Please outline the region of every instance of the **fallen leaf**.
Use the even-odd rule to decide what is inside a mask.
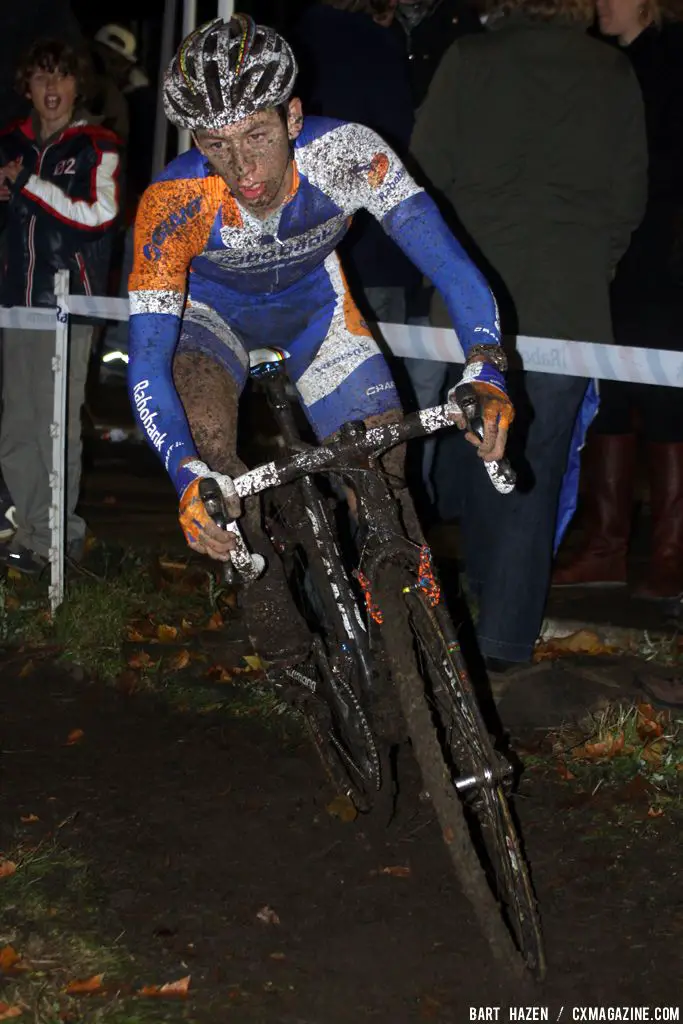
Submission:
[[[449,825],[443,830],[442,834],[444,841],[447,845],[451,845],[455,839],[453,830]]]
[[[138,995],[145,997],[178,998],[185,998],[187,997],[191,976],[187,976],[176,981],[164,984],[160,986],[153,985],[145,986],[139,990]]]
[[[176,640],[178,635],[178,631],[176,627],[162,624],[157,627],[157,638],[163,643],[170,643]]]
[[[91,993],[99,991],[102,987],[102,981],[105,974],[101,973],[84,980],[75,980],[68,983],[65,989],[65,993],[70,995]]]
[[[387,866],[380,869],[379,873],[383,875],[388,875],[388,876],[405,878],[411,876],[411,870],[409,866],[399,865],[395,865],[391,866]]]
[[[140,678],[138,674],[132,670],[128,669],[120,673],[116,680],[116,687],[122,694],[131,695],[137,691],[140,682]]]
[[[355,820],[358,815],[357,809],[350,797],[345,794],[339,794],[326,806],[326,810],[329,815],[336,818],[345,823],[349,823]]]
[[[573,654],[603,655],[613,653],[613,648],[603,644],[598,635],[592,631],[583,629],[565,637],[551,638],[538,644],[534,653],[534,662],[557,658]]]
[[[646,744],[640,752],[640,758],[647,763],[653,765],[657,765],[661,763],[667,751],[669,745],[666,737],[661,737],[651,742]]]
[[[188,650],[184,648],[173,655],[166,663],[167,667],[170,671],[179,671],[187,667],[190,662],[190,654]]]
[[[244,655],[243,660],[248,666],[251,669],[255,671],[265,671],[265,664],[258,655]]]
[[[567,781],[572,780],[576,778],[575,774],[570,770],[564,762],[558,761],[556,765],[556,769],[561,778]]]
[[[620,753],[624,750],[625,737],[623,730],[615,734],[609,734],[594,742],[588,742],[576,748],[572,752],[573,756],[577,759],[599,760],[613,757]]]
[[[278,961],[283,961],[286,959],[286,955],[281,952],[274,952],[269,955],[269,958]]]
[[[160,557],[158,563],[160,568],[180,572],[187,570],[188,566],[188,562],[184,561],[176,561],[162,557]]]
[[[657,818],[663,816],[664,811],[661,807],[650,806],[647,813],[649,817],[653,818]]]
[[[0,970],[7,972],[12,970],[21,959],[21,957],[11,945],[5,945],[0,951]]]
[[[636,727],[639,738],[645,741],[652,738],[657,738],[663,735],[665,727],[665,717],[663,713],[657,713],[651,704],[639,704],[637,707],[638,717]]]
[[[17,570],[13,568],[9,568],[7,574],[7,578],[13,581],[23,582],[23,578],[22,573]]]
[[[138,643],[143,642],[145,638],[143,634],[137,629],[132,627],[127,627],[126,633],[126,637],[129,642],[133,642]]]
[[[21,1016],[24,1012],[22,1008],[17,1005],[10,1005],[0,1001],[0,1020],[5,1020]]]
[[[217,610],[209,619],[206,624],[205,629],[210,630],[220,630],[223,626],[223,619],[221,613]]]
[[[29,659],[22,667],[19,673],[19,678],[25,678],[31,674],[34,671],[35,667],[33,660]]]
[[[17,865],[13,862],[9,860],[0,861],[0,878],[11,876],[15,873],[17,869]]]
[[[21,603],[18,597],[12,594],[7,594],[5,598],[5,607],[6,611],[16,611],[21,607]]]
[[[72,745],[76,744],[80,742],[84,735],[84,731],[80,728],[76,728],[69,733],[66,741],[66,745]]]
[[[280,925],[281,923],[279,916],[270,906],[266,905],[257,912],[256,917],[258,920],[265,924],[274,925]]]
[[[22,823],[31,823],[39,821],[39,817],[32,813],[28,814],[29,815],[19,817]]]
[[[133,654],[128,660],[129,667],[136,669],[148,668],[152,663],[152,659],[148,653],[144,651],[140,651]]]
[[[231,673],[222,666],[217,664],[217,665],[212,666],[207,670],[206,675],[208,678],[215,682],[227,683],[233,681],[233,677]]]

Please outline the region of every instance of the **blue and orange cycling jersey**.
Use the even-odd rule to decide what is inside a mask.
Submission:
[[[499,343],[497,304],[485,281],[446,226],[435,205],[379,136],[363,126],[310,116],[295,143],[293,186],[280,208],[261,220],[242,207],[199,151],[193,149],[174,160],[144,194],[136,220],[134,269],[130,281],[130,346],[129,383],[133,406],[149,441],[159,453],[180,495],[193,477],[183,464],[197,456],[183,407],[172,380],[172,362],[176,350],[201,350],[222,365],[242,386],[248,371],[248,351],[271,344],[289,351],[288,370],[299,391],[304,409],[319,438],[335,432],[346,420],[363,418],[399,405],[387,365],[351,297],[335,251],[355,212],[365,207],[443,295],[465,353],[475,342]]]

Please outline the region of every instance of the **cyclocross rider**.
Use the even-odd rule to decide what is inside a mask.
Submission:
[[[436,207],[381,138],[365,126],[303,115],[300,101],[292,96],[297,68],[291,48],[278,33],[238,13],[227,24],[219,19],[196,29],[183,42],[164,76],[164,105],[169,121],[192,132],[195,148],[174,159],[142,196],[135,227],[135,261],[130,283],[130,397],[142,428],[162,459],[180,497],[180,522],[190,547],[216,559],[228,560],[233,538],[210,521],[197,492],[201,477],[218,478],[232,516],[241,514],[231,479],[245,470],[236,455],[238,399],[248,374],[249,350],[271,345],[288,351],[288,369],[317,438],[328,439],[347,421],[363,419],[370,426],[400,418],[400,405],[389,369],[350,295],[335,250],[356,211],[365,207],[443,295],[467,358],[466,375],[482,398],[486,434],[478,452],[485,459],[501,458],[513,411],[505,390],[497,308],[487,284],[444,223]],[[295,622],[281,568],[273,556],[271,568],[245,595],[245,610],[252,638],[262,657],[282,661],[299,656],[304,639]],[[247,533],[255,550],[265,550],[257,510],[247,507]]]

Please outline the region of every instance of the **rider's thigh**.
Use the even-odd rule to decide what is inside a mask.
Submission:
[[[237,458],[236,449],[238,410],[241,387],[222,364],[201,351],[183,350],[176,354],[173,366],[173,375],[176,389],[184,407],[194,441],[201,459],[214,471],[235,476],[245,471],[243,463]]]

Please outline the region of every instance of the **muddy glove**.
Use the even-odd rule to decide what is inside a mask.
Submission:
[[[507,394],[504,374],[495,366],[481,357],[467,363],[461,381],[448,392],[448,401],[459,406],[458,389],[463,385],[469,385],[476,394],[480,404],[484,427],[484,436],[483,441],[468,429],[465,436],[468,441],[477,447],[477,454],[486,461],[500,461],[504,453],[509,427],[514,418],[514,409]],[[467,429],[468,424],[465,416],[461,413],[454,417],[459,429]]]
[[[241,515],[241,505],[231,477],[226,475],[212,472],[207,465],[197,459],[187,463],[182,467],[197,475],[185,489],[180,500],[179,521],[188,544],[192,549],[221,561],[228,561],[236,543],[234,534],[218,527],[210,517],[199,494],[199,486],[202,479],[211,478],[217,482],[223,495],[227,513],[235,519]]]

